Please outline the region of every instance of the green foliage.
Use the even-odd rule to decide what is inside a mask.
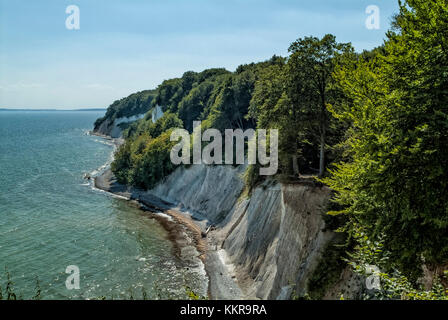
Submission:
[[[308,287],[308,293],[311,299],[315,300],[319,300],[323,298],[328,289],[338,281],[342,272],[346,266],[344,258],[346,255],[347,246],[344,244],[345,240],[343,237],[338,241],[334,241],[329,243],[324,250],[322,254],[322,257],[316,269],[313,273],[307,285]]]
[[[257,72],[261,70],[261,65],[251,65],[253,66],[242,68],[234,74],[225,78],[218,88],[219,88],[219,92],[216,96],[215,100],[210,110],[207,121],[208,126],[222,131],[226,129],[237,128],[242,129],[253,128],[253,122],[244,117],[248,112],[249,106],[254,88]]]
[[[185,124],[185,128],[190,132],[194,131],[193,130],[193,121],[198,120],[203,118],[203,112],[210,108],[211,98],[214,89],[219,85],[218,81],[213,81],[209,80],[203,82],[199,85],[193,88],[190,92],[179,104],[179,116]]]
[[[148,296],[146,291],[144,287],[142,285],[142,300],[148,300]]]
[[[151,103],[152,107],[159,105],[165,112],[162,118],[153,123],[149,112],[143,119],[127,125],[122,135],[126,138],[126,143],[119,148],[111,167],[119,182],[144,188],[150,188],[174,170],[175,166],[171,164],[169,157],[170,148],[174,145],[169,140],[169,136],[165,132],[175,128],[185,128],[191,132],[193,120],[203,120],[202,129],[215,128],[222,132],[226,129],[246,129],[255,127],[254,120],[245,116],[248,114],[255,84],[261,73],[270,66],[283,64],[285,59],[274,56],[271,60],[259,63],[240,66],[235,73],[230,73],[222,69],[209,69],[200,73],[190,72],[185,73],[182,78],[172,79],[165,81],[156,89],[154,98]]]
[[[169,113],[165,113],[163,117],[159,119],[153,124],[151,119],[146,120],[144,119],[133,124],[125,133],[128,138],[124,144],[117,150],[114,160],[110,166],[119,183],[133,185],[145,189],[150,188],[174,170],[175,166],[171,163],[170,156],[170,152],[175,143],[170,141],[170,135],[173,128],[183,128],[182,122],[175,114]]]
[[[133,140],[127,140],[125,144],[121,146],[116,154],[115,159],[111,166],[111,168],[120,183],[132,185],[145,189],[152,188],[162,179],[172,172],[176,166],[170,161],[170,152],[175,143],[170,141],[170,137],[172,130],[168,130],[155,138],[146,133]]]
[[[380,282],[380,289],[375,291],[374,295],[364,295],[365,300],[371,298],[380,299],[422,300],[448,300],[448,290],[444,288],[440,281],[440,279],[436,278],[431,289],[432,290],[425,290],[415,284],[411,281],[398,270],[391,267],[390,258],[390,253],[385,248],[385,241],[386,237],[384,234],[379,236],[377,240],[371,240],[364,231],[363,227],[356,225],[353,229],[353,237],[357,245],[352,253],[350,253],[347,262],[352,266],[354,271],[364,276],[377,276]],[[367,266],[376,266],[380,271],[372,274],[372,270]]]
[[[11,278],[11,276],[7,269],[5,267],[5,279],[4,290],[2,289],[1,276],[0,277],[0,300],[23,300],[23,297],[20,293],[18,296],[14,287],[14,283]],[[37,277],[36,278],[35,295],[30,299],[35,300],[40,300],[41,298],[41,290],[39,281]]]
[[[35,294],[33,297],[33,300],[41,300],[41,290],[40,283],[38,277],[36,277]]]
[[[248,166],[243,175],[243,179],[248,192],[249,194],[255,186],[260,182],[262,181],[262,179],[259,174],[259,165],[255,164],[257,165],[248,165]]]
[[[192,89],[204,83],[204,82],[213,83],[216,79],[229,73],[229,72],[224,69],[209,69],[199,73],[190,71],[185,73],[181,78],[177,78],[164,81],[157,89],[157,94],[153,102],[153,106],[158,105],[163,107],[163,111],[166,111],[174,113],[178,113],[181,101],[186,97],[187,97]]]
[[[391,254],[391,261],[398,262],[398,268],[414,281],[419,276],[421,263],[434,264],[444,264],[448,261],[448,148],[448,52],[446,47],[448,27],[448,4],[442,0],[430,1],[410,0],[400,6],[400,12],[395,19],[393,30],[388,33],[388,40],[382,49],[369,56],[352,57],[347,55],[336,69],[334,76],[347,99],[331,106],[331,111],[336,118],[349,120],[352,124],[345,142],[347,160],[334,167],[331,178],[324,180],[337,194],[334,200],[345,208],[337,213],[346,213],[350,218],[347,229],[351,231],[356,223],[362,225],[369,237],[376,237],[383,233],[387,235],[384,245]]]
[[[314,156],[314,161],[318,163],[320,177],[324,174],[326,165],[327,143],[338,141],[341,130],[327,110],[327,105],[338,99],[341,94],[335,85],[332,75],[340,55],[353,52],[352,44],[338,43],[335,36],[327,34],[321,39],[314,37],[306,37],[293,42],[289,49],[291,53],[287,65],[287,95],[294,110],[295,120],[299,123],[302,133],[301,146],[303,154],[307,157]]]
[[[12,280],[11,279],[10,273],[6,270],[5,269],[6,279],[6,289],[5,287],[6,300],[17,300],[17,297],[14,291],[14,284]]]
[[[350,44],[337,43],[335,37],[331,35],[327,35],[320,39],[313,37],[306,37],[298,40],[291,44],[289,50],[291,54],[286,61],[278,59],[260,71],[256,82],[247,117],[256,120],[258,128],[271,128],[280,130],[279,149],[280,171],[284,174],[298,174],[299,168],[301,173],[315,172],[317,167],[322,175],[325,167],[325,158],[329,152],[335,150],[331,147],[339,142],[345,130],[342,124],[333,119],[327,110],[327,104],[339,99],[341,94],[333,84],[333,79],[331,75],[335,67],[338,56],[345,52],[353,52]],[[330,156],[331,161],[335,156]]]
[[[300,124],[288,97],[285,92],[285,66],[284,61],[279,61],[260,71],[258,77],[250,104],[247,117],[254,119],[257,123],[257,128],[270,129],[279,129],[279,160],[280,172],[287,173],[292,173],[292,168],[291,157],[299,155],[300,151],[298,147],[301,136]]]
[[[187,296],[189,300],[206,300],[207,298],[203,296],[200,296],[193,291],[189,286],[185,286],[185,288],[186,296]]]

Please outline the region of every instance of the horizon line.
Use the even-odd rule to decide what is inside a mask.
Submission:
[[[0,108],[0,111],[104,111],[108,109],[106,108],[88,108],[68,109],[64,109],[46,108]]]

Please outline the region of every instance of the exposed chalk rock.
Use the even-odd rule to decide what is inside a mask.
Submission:
[[[145,115],[146,114],[142,114],[138,115],[135,115],[130,117],[126,117],[118,118],[111,122],[109,119],[105,119],[101,124],[101,125],[94,131],[103,135],[109,136],[113,138],[117,138],[121,137],[122,133],[122,130],[119,125],[123,123],[128,123],[136,121],[142,119]]]
[[[253,190],[249,198],[240,198],[245,185],[241,177],[246,167],[193,165],[187,168],[180,167],[162,182],[149,192],[190,212],[196,219],[206,221],[206,225],[215,225],[216,229],[208,234],[211,257],[224,248],[228,268],[231,264],[233,276],[226,278],[223,282],[235,277],[242,292],[241,298],[276,299],[288,299],[293,289],[299,296],[306,293],[307,282],[318,264],[324,249],[334,236],[333,232],[325,230],[325,223],[322,216],[330,196],[330,190],[325,187],[319,187],[308,184],[282,184],[269,179]],[[214,298],[229,298],[222,290],[224,286],[218,284],[219,292]],[[345,284],[342,280],[335,290],[342,290]],[[333,292],[327,295],[328,298],[336,298],[337,294]]]

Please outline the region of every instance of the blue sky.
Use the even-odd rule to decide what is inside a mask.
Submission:
[[[58,109],[106,107],[115,100],[141,90],[153,88],[166,79],[180,76],[187,70],[199,71],[212,67],[224,67],[232,71],[241,64],[265,60],[274,54],[286,56],[289,44],[297,38],[310,35],[321,36],[327,33],[335,33],[339,42],[351,42],[358,51],[375,47],[382,44],[392,16],[398,9],[397,0],[239,0],[87,0],[0,0],[0,107],[17,108],[54,108]],[[367,16],[365,12],[367,5],[377,5],[381,10],[381,30],[369,30],[364,26]],[[77,5],[80,10],[80,30],[69,30],[65,27],[66,9],[70,5]]]

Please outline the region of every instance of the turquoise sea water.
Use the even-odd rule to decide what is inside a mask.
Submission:
[[[110,159],[113,148],[106,140],[87,134],[95,120],[104,114],[100,112],[56,112],[0,111],[0,282],[4,290],[5,266],[12,277],[16,292],[30,299],[35,293],[36,276],[39,280],[43,299],[90,298],[129,298],[131,290],[134,297],[140,298],[143,286],[151,299],[160,294],[164,297],[183,297],[185,283],[204,295],[205,274],[189,271],[173,253],[172,243],[167,239],[167,233],[158,222],[126,201],[118,199],[93,188],[83,178],[83,174],[97,171]],[[64,284],[68,276],[65,272],[68,265],[77,265],[80,270],[80,290],[68,290]]]

